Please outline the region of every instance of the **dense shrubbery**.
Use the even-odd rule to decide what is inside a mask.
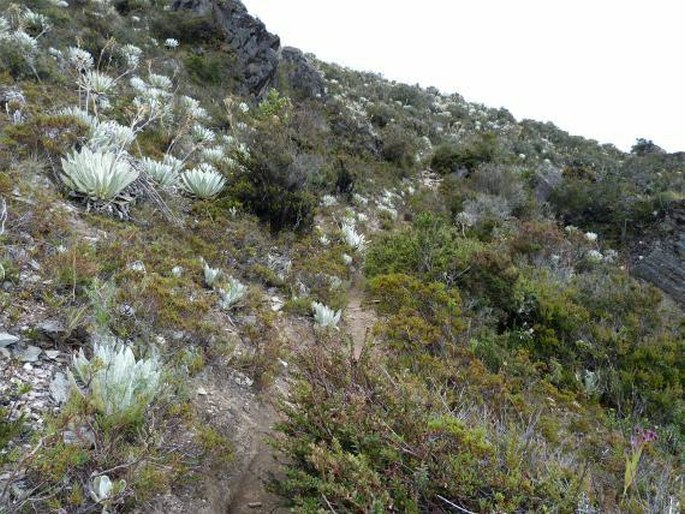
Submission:
[[[458,399],[457,384],[466,384],[460,373],[444,371],[454,389],[442,390],[433,386],[431,377],[384,370],[384,363],[373,359],[354,362],[340,351],[316,349],[300,364],[301,378],[294,391],[292,402],[283,407],[289,418],[281,426],[281,446],[292,461],[287,479],[279,483],[280,492],[293,500],[300,512],[318,512],[324,508],[348,512],[428,512],[450,510],[450,503],[481,512],[557,510],[571,512],[580,495],[579,471],[560,460],[553,460],[539,437],[514,421],[493,422],[492,416],[482,417],[475,406]]]
[[[477,166],[483,163],[492,162],[497,157],[497,143],[496,136],[491,133],[485,133],[470,143],[465,145],[453,143],[446,143],[437,147],[434,151],[431,161],[431,166],[434,171],[443,174],[448,174],[464,169],[469,172],[474,170]]]
[[[298,144],[305,135],[296,130],[301,127],[288,99],[280,96],[274,89],[258,107],[254,120],[257,130],[250,144],[250,152],[239,156],[242,168],[230,187],[230,194],[239,200],[275,230],[288,229],[306,231],[311,228],[317,202],[312,185],[313,179],[319,172],[317,159],[313,157],[323,149],[313,148],[309,154]]]
[[[373,278],[370,283],[373,294],[380,302],[379,309],[387,315],[386,304],[390,298],[400,302],[408,295],[421,298],[416,289],[419,284],[404,273],[419,278],[428,284],[433,280],[462,291],[477,316],[490,312],[492,327],[505,336],[499,353],[526,351],[557,386],[575,391],[580,387],[577,377],[589,370],[600,377],[598,394],[607,406],[623,409],[624,415],[642,412],[664,423],[682,423],[683,407],[682,398],[685,362],[675,356],[685,350],[676,327],[663,324],[659,317],[659,297],[649,286],[642,286],[623,274],[589,270],[574,280],[560,279],[532,268],[516,266],[507,252],[461,237],[432,214],[417,217],[414,227],[376,240],[368,251],[366,271]],[[545,245],[561,245],[560,235],[527,232],[526,239],[516,239],[515,248],[527,254],[539,248],[539,237],[547,239]],[[442,324],[422,313],[421,318],[428,321],[422,329],[412,331],[419,340],[431,342],[434,330]],[[672,403],[667,413],[663,409],[665,397]],[[404,285],[397,287],[397,277],[404,277]],[[558,370],[549,364],[558,362]],[[405,312],[400,318],[411,319]]]

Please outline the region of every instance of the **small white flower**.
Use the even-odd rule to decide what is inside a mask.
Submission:
[[[173,38],[167,38],[166,40],[165,38],[164,46],[169,49],[175,49],[179,47],[179,42],[177,39]]]
[[[10,42],[14,44],[23,55],[26,60],[32,61],[38,50],[38,44],[35,38],[32,37],[22,30],[16,30],[9,38]]]
[[[229,276],[227,287],[226,289],[220,288],[217,290],[220,296],[219,307],[223,310],[229,310],[235,306],[247,293],[247,287],[236,279]]]
[[[592,232],[586,232],[585,235],[586,239],[591,242],[596,242],[598,238],[598,236],[596,233]]]
[[[133,70],[137,68],[140,62],[143,52],[140,48],[134,45],[130,44],[126,44],[119,49],[120,53],[125,62],[128,69]]]
[[[47,31],[51,29],[51,24],[49,18],[42,14],[33,12],[33,11],[27,8],[21,16],[24,23],[28,28],[37,31]]]
[[[129,83],[133,89],[134,89],[139,93],[143,93],[148,92],[149,86],[144,80],[137,76],[133,76],[129,81]]]
[[[204,265],[203,270],[204,277],[206,285],[213,289],[224,274],[220,268],[212,268],[202,259]]]
[[[89,141],[89,145],[93,150],[108,151],[112,151],[116,152],[128,148],[135,139],[135,133],[130,127],[124,126],[113,120],[110,120],[97,124]]]
[[[195,124],[191,130],[191,134],[196,143],[201,145],[214,142],[216,139],[216,134],[211,130],[201,125]]]
[[[112,89],[116,83],[115,79],[105,74],[98,71],[91,70],[80,76],[79,80],[81,87],[97,96],[106,96]]]
[[[142,169],[154,183],[163,188],[173,187],[177,182],[179,178],[178,172],[172,164],[156,161],[145,156],[141,161]]]
[[[223,149],[220,147],[203,148],[200,153],[201,157],[206,160],[213,164],[218,165],[225,159],[225,155]]]
[[[225,179],[214,167],[203,162],[200,166],[191,170],[181,174],[182,184],[187,192],[201,199],[209,199],[219,194],[223,189],[225,185]]]

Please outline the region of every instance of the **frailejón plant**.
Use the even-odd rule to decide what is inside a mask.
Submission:
[[[341,315],[341,311],[336,311],[321,303],[315,301],[310,305],[314,314],[314,320],[317,325],[323,327],[329,327],[337,329],[337,326],[340,320]]]
[[[220,287],[217,291],[220,297],[219,303],[219,307],[224,310],[228,310],[237,305],[237,304],[245,295],[247,291],[247,287],[236,279],[231,277],[229,277],[226,289]]]
[[[138,414],[150,404],[158,392],[161,380],[161,369],[159,361],[155,358],[136,360],[131,349],[113,336],[101,336],[94,344],[93,356],[91,360],[87,359],[82,349],[73,357],[72,366],[78,379],[88,387],[89,393],[99,411],[108,416],[118,417]]]
[[[181,174],[181,180],[186,191],[201,199],[209,199],[214,197],[220,193],[224,187],[225,183],[225,179],[216,169],[209,165],[203,165]]]
[[[129,185],[138,178],[138,172],[125,161],[119,158],[115,153],[109,152],[93,151],[84,146],[80,151],[74,151],[65,158],[61,159],[63,171],[61,177],[64,183],[74,191],[94,200],[110,201],[118,195]]]
[[[174,166],[165,162],[160,162],[147,157],[144,157],[141,161],[142,169],[152,181],[158,186],[164,188],[168,188],[176,185],[179,175]]]

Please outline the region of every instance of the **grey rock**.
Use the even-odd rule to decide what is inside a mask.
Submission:
[[[36,328],[41,332],[49,336],[54,336],[63,333],[65,329],[64,325],[60,321],[56,320],[48,319],[38,324]]]
[[[637,242],[631,253],[631,273],[651,283],[672,297],[681,307],[685,307],[685,201],[681,201],[672,205],[658,225],[645,232],[644,239]]]
[[[0,348],[3,348],[11,345],[19,341],[21,339],[18,337],[13,335],[6,332],[0,332]]]
[[[26,348],[17,355],[18,359],[22,362],[36,362],[42,352],[41,348],[34,346],[29,346]]]
[[[57,372],[55,376],[49,386],[50,396],[59,404],[65,403],[68,398],[69,383],[65,375],[61,372]]]
[[[286,80],[286,85],[300,97],[309,98],[321,98],[325,96],[325,83],[322,76],[318,71],[310,62],[303,52],[298,49],[291,47],[284,47],[280,53],[281,60],[279,64],[279,72],[281,77]]]
[[[121,315],[127,317],[131,317],[135,316],[136,311],[133,307],[127,304],[123,304],[119,306],[118,310]]]
[[[61,352],[57,350],[45,350],[46,357],[51,360],[55,360],[60,356]]]
[[[95,446],[96,440],[94,433],[90,428],[84,426],[80,427],[77,427],[72,430],[67,430],[63,432],[63,441],[67,444],[77,445],[85,448],[89,448]]]

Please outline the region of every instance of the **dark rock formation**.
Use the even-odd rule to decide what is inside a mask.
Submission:
[[[323,78],[319,72],[310,64],[306,56],[298,49],[291,47],[284,47],[281,52],[281,61],[279,65],[279,75],[281,80],[284,80],[287,85],[292,91],[301,96],[307,98],[321,98],[325,93],[325,86]]]
[[[202,16],[210,16],[216,21],[224,35],[226,43],[235,53],[236,59],[234,74],[239,94],[261,97],[279,81],[287,81],[283,85],[300,97],[309,98],[321,97],[324,93],[324,83],[320,74],[309,62],[301,51],[288,47],[281,49],[279,37],[269,32],[260,20],[250,15],[244,5],[238,0],[174,0],[171,6],[172,10],[188,10]]]
[[[680,202],[671,208],[665,218],[657,229],[655,237],[651,240],[645,239],[638,244],[634,252],[632,270],[635,275],[650,282],[670,295],[681,305],[685,305],[685,202]]]

